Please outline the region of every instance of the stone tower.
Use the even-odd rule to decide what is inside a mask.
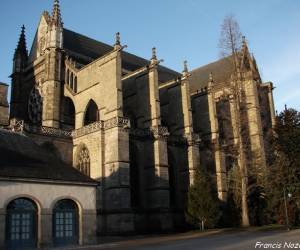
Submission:
[[[46,34],[42,35],[39,39],[39,43],[40,53],[44,54],[45,60],[45,77],[42,83],[43,102],[42,119],[42,124],[43,126],[59,128],[60,110],[60,96],[62,84],[61,81],[62,48],[63,44],[63,25],[60,12],[59,4],[58,0],[55,0],[53,8],[52,15],[49,20]]]

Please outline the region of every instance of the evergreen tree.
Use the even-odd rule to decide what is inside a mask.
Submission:
[[[286,197],[287,205],[287,211],[290,224],[296,224],[297,220],[299,220],[299,207],[300,185],[300,114],[297,110],[285,108],[276,118],[275,135],[272,143],[273,155],[273,159],[269,173],[269,185],[268,189],[269,203],[269,208],[272,214],[273,221],[282,224],[286,223],[285,208],[283,190],[285,189],[286,193],[290,193],[292,197]]]
[[[186,211],[186,218],[189,223],[195,226],[199,226],[203,229],[207,227],[210,228],[214,228],[219,218],[220,213],[219,208],[219,203],[216,192],[213,191],[212,186],[210,179],[205,171],[198,169],[195,174],[195,180],[194,184],[189,187],[187,204]]]

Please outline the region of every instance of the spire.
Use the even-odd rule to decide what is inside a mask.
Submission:
[[[26,26],[22,25],[21,30],[21,32],[18,43],[16,50],[15,49],[14,59],[16,59],[17,55],[21,55],[20,56],[24,58],[22,59],[27,59],[28,55],[27,53],[26,42],[25,31],[25,27]]]
[[[51,25],[53,25],[57,27],[62,27],[62,25],[63,25],[60,11],[59,0],[54,0],[54,2],[52,14],[51,21]]]

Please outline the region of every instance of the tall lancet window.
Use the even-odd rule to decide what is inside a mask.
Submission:
[[[79,149],[77,164],[77,169],[84,174],[88,176],[90,176],[90,159],[89,152],[86,146],[82,146],[80,150]]]
[[[34,86],[30,94],[28,101],[28,115],[31,122],[36,125],[40,125],[42,120],[42,99],[40,91],[38,87],[36,86]]]

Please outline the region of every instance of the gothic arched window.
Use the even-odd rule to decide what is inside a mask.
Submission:
[[[65,80],[66,84],[70,85],[69,84],[69,82],[70,74],[69,69],[67,69],[66,77]]]
[[[74,85],[73,86],[74,81],[74,76],[72,72],[70,75],[70,87],[73,91]]]
[[[87,148],[88,147],[83,146],[80,150],[78,154],[77,167],[78,170],[84,174],[88,176],[90,176],[90,159],[89,152]]]
[[[86,110],[84,118],[84,126],[90,124],[94,122],[99,121],[99,118],[98,107],[95,102],[91,99],[88,104]]]
[[[72,100],[68,97],[63,97],[62,100],[62,116],[63,120],[62,127],[65,129],[74,129],[75,127],[75,108]]]
[[[77,78],[75,75],[74,82],[74,89],[73,89],[76,94],[77,92]]]

